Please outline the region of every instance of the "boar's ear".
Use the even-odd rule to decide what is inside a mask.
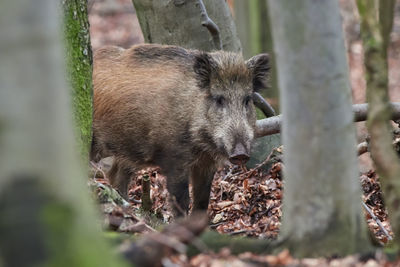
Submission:
[[[200,53],[195,56],[194,65],[194,71],[197,75],[198,84],[200,88],[206,88],[210,85],[211,75],[213,71],[215,68],[215,63],[211,56],[205,52],[201,52],[203,53]]]
[[[257,92],[268,87],[269,73],[270,72],[269,55],[264,53],[265,54],[260,54],[253,57],[246,61],[246,63],[247,67],[251,70],[252,74],[253,84],[253,89]]]

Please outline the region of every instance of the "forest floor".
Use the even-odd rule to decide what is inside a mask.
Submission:
[[[208,212],[209,222],[208,227],[222,234],[233,236],[243,236],[263,239],[276,240],[279,234],[284,183],[282,179],[282,146],[272,152],[264,162],[249,170],[244,167],[230,166],[220,170],[216,173],[213,183]],[[106,192],[109,188],[109,182],[103,169],[109,168],[109,161],[92,168],[91,183],[97,185],[95,191],[102,208],[104,216],[103,226],[106,231],[113,231],[145,237],[150,234],[158,231],[172,220],[169,203],[165,177],[161,174],[159,168],[150,168],[139,171],[136,178],[132,180],[129,191],[129,202],[111,200]],[[175,243],[165,245],[164,241],[156,240],[170,249],[162,257],[163,266],[266,266],[331,266],[400,266],[400,260],[390,263],[382,251],[378,252],[373,255],[354,255],[342,258],[294,259],[288,251],[284,250],[277,255],[259,255],[251,253],[246,253],[235,255],[227,248],[223,248],[217,253],[213,253],[202,245],[202,253],[189,258]],[[364,204],[365,219],[377,245],[383,246],[389,242],[393,235],[383,201],[378,177],[375,171],[371,170],[359,176],[363,192],[362,200]],[[144,213],[141,205],[143,193],[142,187],[144,177],[150,177],[150,198],[152,203],[150,211]],[[396,150],[400,153],[400,133],[394,140]],[[265,164],[271,165],[270,169],[264,170]],[[172,236],[179,235],[174,232]],[[183,247],[187,246],[181,243]]]

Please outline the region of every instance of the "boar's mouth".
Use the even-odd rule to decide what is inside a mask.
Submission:
[[[250,158],[248,151],[242,143],[237,143],[234,148],[232,152],[229,156],[229,160],[232,164],[239,165],[244,165]]]
[[[208,130],[205,128],[203,128],[198,132],[201,138],[204,148],[209,152],[218,158],[222,157],[229,160],[233,164],[238,165],[242,165],[246,163],[250,158],[250,147],[246,146],[244,143],[239,140],[236,141],[232,148],[228,148],[224,142],[224,138],[220,137],[215,140]]]

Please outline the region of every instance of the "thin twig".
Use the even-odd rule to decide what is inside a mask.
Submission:
[[[254,229],[243,229],[245,230],[240,230],[228,233],[230,234],[228,235],[237,235],[245,233],[251,233],[255,231]]]
[[[146,225],[145,226],[147,229],[148,230],[152,232],[159,232],[145,222],[143,219],[135,215],[135,214],[131,212],[127,213],[135,220],[138,222],[142,222]]]
[[[232,174],[234,167],[235,166],[232,166],[227,174],[223,177],[222,181],[223,181]],[[220,196],[220,200],[222,200],[223,194],[224,193],[223,188],[223,183],[221,183],[220,186],[220,192],[221,190]]]
[[[222,179],[222,181],[223,181],[231,175],[233,171],[234,167],[235,166],[232,166],[229,171]]]
[[[213,229],[217,228],[218,226],[223,224],[227,221],[225,220],[219,222],[218,223],[212,224],[209,225],[210,228]]]
[[[387,231],[385,227],[384,227],[379,219],[380,218],[377,218],[369,207],[363,202],[362,203],[365,209],[376,222],[381,229],[387,237],[390,242],[392,239],[392,238],[388,232]]]
[[[90,161],[90,163],[96,170],[96,171],[94,176],[96,176],[98,170],[99,171],[103,174],[104,179],[107,179],[107,177],[105,173],[102,169],[102,168],[97,165],[97,164],[92,161]],[[97,178],[95,177],[93,177],[93,179]]]
[[[257,170],[263,166],[270,161],[271,158],[274,153],[275,150],[272,150],[265,160],[261,163],[257,165],[252,169],[244,173],[244,175],[247,175],[247,179]]]
[[[211,35],[213,39],[214,45],[217,50],[222,50],[223,46],[222,47],[222,42],[220,36],[220,31],[217,25],[210,19],[208,15],[204,4],[202,0],[198,0],[199,6],[201,10],[201,25],[207,28]]]

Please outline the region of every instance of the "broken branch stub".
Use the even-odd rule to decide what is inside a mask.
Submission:
[[[220,31],[218,27],[209,17],[207,13],[207,11],[204,4],[202,0],[198,0],[199,6],[201,10],[201,25],[207,28],[207,29],[210,33],[212,37],[215,49],[220,50],[224,49],[223,48],[222,43],[220,36]]]

